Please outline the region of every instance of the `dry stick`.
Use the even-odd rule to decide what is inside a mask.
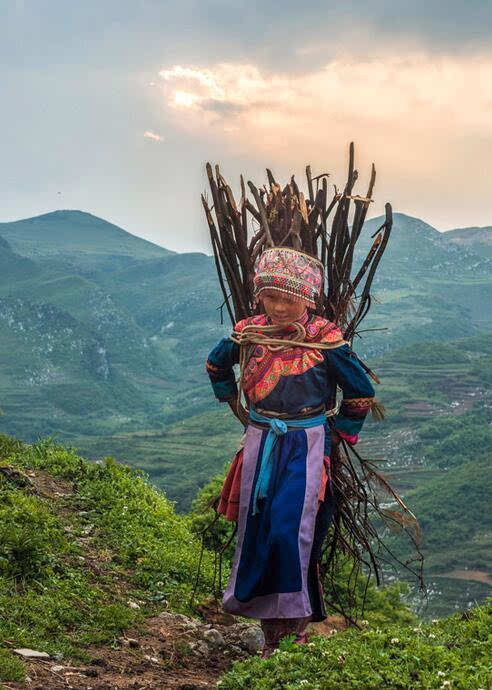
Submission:
[[[284,199],[279,186],[275,187],[276,191],[271,206],[271,219],[270,226],[273,238],[276,245],[280,244],[281,240],[285,236],[284,225],[285,212],[284,205]]]
[[[221,242],[220,251],[221,255],[227,258],[229,270],[227,272],[233,274],[235,279],[236,275],[241,279],[238,263],[231,218],[230,213],[233,213],[227,206],[227,201],[223,187],[217,187],[217,195],[220,212],[220,216],[222,220],[218,228]],[[227,280],[231,280],[230,274]]]
[[[341,198],[341,194],[340,194],[337,189],[335,185],[334,188],[334,195],[327,210],[325,212],[323,218],[325,229],[326,232],[326,222],[330,214],[334,207]]]
[[[218,190],[213,174],[211,165],[208,162],[206,165],[206,169],[213,200],[213,205],[218,225],[220,230],[224,222],[222,214],[222,206],[219,199]]]
[[[248,240],[248,220],[246,202],[246,193],[243,175],[240,176],[241,192],[241,209],[242,229],[244,240],[246,246],[247,266],[247,279],[248,301],[251,305],[253,301],[253,275],[254,267],[251,261],[251,254],[250,247],[247,246]]]
[[[278,185],[277,184],[273,175],[270,169],[267,168],[266,170],[269,183],[271,189],[274,185]]]
[[[345,213],[345,206],[348,203],[344,195],[340,195],[336,200],[337,207],[332,226],[328,248],[327,264],[328,286],[328,292],[330,300],[330,311],[329,318],[333,319],[335,314],[338,295],[338,276],[335,275],[337,268],[337,247],[341,242],[340,238],[343,232],[343,225]],[[350,149],[349,172],[349,180],[353,179],[353,156],[354,152],[352,143]]]
[[[343,440],[344,451],[345,449],[346,462],[342,464],[349,477],[349,485],[352,490],[357,492],[357,504],[355,509],[349,508],[353,500],[344,502],[346,509],[343,513],[344,520],[349,533],[351,533],[368,553],[377,580],[379,580],[379,571],[375,557],[370,545],[363,532],[358,527],[357,520],[360,519],[364,530],[377,537],[377,534],[372,527],[365,511],[363,517],[357,517],[360,510],[360,505],[366,506],[370,499],[365,488],[361,483],[359,479],[356,471],[352,464],[347,444]],[[343,473],[339,471],[336,483],[339,485],[340,480],[344,481]],[[363,460],[357,455],[362,464]],[[341,487],[337,488],[340,492]],[[353,447],[349,448],[353,451]]]
[[[322,216],[323,194],[322,189],[317,191],[315,206],[311,208],[309,216],[309,233],[312,250],[312,253],[315,258],[319,258],[318,238],[317,237],[318,224],[321,222]]]
[[[302,249],[302,243],[300,235],[301,226],[302,222],[302,216],[299,210],[296,208],[294,212],[294,215],[291,227],[292,243],[294,249],[301,251]]]
[[[252,238],[248,248],[248,252],[250,256],[251,256],[255,246],[261,239],[265,238],[265,234],[263,230],[261,228]]]
[[[233,208],[228,208],[226,191],[222,185],[218,189],[218,197],[221,208],[223,223],[219,228],[222,241],[222,254],[227,260],[228,272],[228,279],[232,292],[235,288],[239,290],[239,294],[234,295],[236,303],[244,303],[243,296],[243,292],[241,289],[241,273],[239,269],[237,243],[235,242],[232,217],[235,214]],[[241,316],[242,319],[249,315],[247,307],[245,310],[245,316]],[[220,174],[217,167],[218,180],[220,184]],[[237,284],[238,288],[232,287]]]
[[[260,239],[260,240],[254,249],[251,255],[251,262],[254,267],[254,265],[256,260],[259,255],[263,250],[264,246],[266,242],[266,238],[264,234],[263,234]]]
[[[259,224],[261,227],[261,216],[259,212],[255,208],[248,199],[246,199],[245,204],[245,205],[247,209]]]
[[[356,215],[353,222],[352,228],[350,248],[348,254],[345,276],[349,277],[352,269],[353,256],[355,245],[358,240],[362,230],[370,203],[372,199],[373,190],[376,178],[376,170],[373,162],[371,169],[371,174],[367,193],[365,199],[356,200]]]
[[[292,174],[290,185],[294,193],[295,196],[299,201],[300,197],[300,191],[297,184],[295,180],[295,176],[293,175]]]
[[[220,243],[220,238],[214,226],[211,230],[212,246],[214,250],[214,256],[217,255],[217,259],[221,264],[225,279],[230,289],[226,291],[225,283],[222,289],[232,324],[235,324],[238,320],[237,315],[242,311],[236,294],[234,288],[231,277],[231,270]],[[232,303],[234,314],[231,311],[229,304],[229,299],[232,299]]]
[[[352,228],[352,232],[350,238],[350,243],[345,256],[342,272],[343,276],[343,280],[346,286],[340,298],[340,311],[345,313],[349,303],[355,293],[356,286],[367,269],[369,260],[369,264],[376,249],[371,249],[358,274],[358,279],[355,285],[350,280],[350,276],[352,272],[353,260],[354,252],[356,243],[360,235],[367,211],[368,202],[364,202],[356,201],[356,212]],[[375,173],[373,165],[373,173]]]
[[[218,194],[224,221],[224,226],[225,238],[223,235],[223,246],[231,266],[240,277],[242,272],[242,282],[247,292],[248,260],[248,255],[246,243],[241,225],[240,215],[231,189],[225,182],[217,167],[217,173],[220,186],[218,189]],[[241,268],[241,274],[239,271],[239,265]]]
[[[376,171],[374,162],[371,167],[371,175],[367,193],[366,195],[366,199],[372,200],[373,191],[376,179]],[[357,234],[355,240],[356,241],[358,240],[364,224],[369,206],[369,203],[365,203],[360,219],[360,225],[357,229]]]
[[[346,235],[348,234],[347,226],[348,222],[348,216],[350,208],[350,195],[358,175],[354,167],[355,161],[355,156],[354,143],[352,141],[349,147],[349,163],[347,180],[340,206],[341,212],[338,221],[335,254],[335,259],[336,267],[341,266],[341,259],[345,253],[345,246],[347,239]]]
[[[317,225],[318,219],[322,211],[321,203],[322,201],[322,190],[318,190],[316,194],[315,200],[314,204],[310,206],[308,218],[309,228],[314,232],[316,232]]]
[[[305,252],[312,256],[315,255],[313,238],[313,234],[309,222],[306,202],[303,193],[300,191],[299,198],[299,212],[301,216],[301,224],[299,236],[301,243],[301,249]]]
[[[315,204],[315,199],[312,181],[311,170],[311,166],[307,164],[306,169],[306,175],[308,187],[309,194],[309,198],[311,202],[311,204]]]
[[[248,249],[243,230],[241,220],[241,215],[237,209],[237,208],[232,191],[228,185],[225,189],[229,205],[231,208],[231,214],[235,239],[236,250],[241,267],[242,275],[242,281],[246,291],[248,295],[249,262]]]
[[[216,248],[230,289],[234,307],[235,317],[234,323],[240,319],[248,316],[248,309],[244,303],[242,292],[234,271],[234,263],[237,268],[237,259],[234,247],[232,231],[227,228],[228,219],[222,196],[222,190],[219,190],[213,177],[210,164],[207,164],[207,172],[214,202],[214,206],[219,228],[221,242],[215,226],[212,235],[216,242]],[[216,166],[216,173],[220,179],[220,172],[218,166]]]
[[[215,241],[215,237],[217,237],[217,232],[207,203],[203,195],[201,195],[202,203],[204,207],[210,232],[215,263],[220,285],[224,298],[224,302],[226,306],[232,323],[235,323],[234,317],[229,302],[229,294],[225,286],[220,262],[218,252]]]
[[[243,175],[241,173],[240,177],[241,193],[241,200],[240,205],[242,217],[242,226],[244,235],[244,239],[247,244],[248,236],[248,228],[246,206],[245,204],[246,200],[246,193]]]
[[[350,242],[350,234],[348,228],[348,219],[350,208],[350,193],[357,179],[358,173],[354,170],[352,174],[352,178],[348,181],[343,201],[341,217],[339,223],[340,223],[335,250],[335,266],[339,272],[339,286],[342,286],[345,276],[343,270],[344,259]]]
[[[274,246],[266,214],[266,210],[263,202],[257,188],[255,186],[251,181],[248,181],[248,185],[254,196],[258,209],[260,215],[261,225],[265,233],[266,238],[266,242],[269,248]]]
[[[326,228],[325,217],[327,198],[327,179],[323,177],[320,201],[320,218],[319,227],[314,229],[314,241],[317,248],[318,241],[317,243],[318,237],[321,237],[321,251],[320,258],[323,265],[323,274],[325,274],[326,268]],[[326,293],[326,284],[323,287],[323,297]]]
[[[391,204],[386,203],[385,208],[386,219],[385,220],[383,238],[371,264],[369,272],[367,276],[363,291],[358,308],[345,333],[346,337],[350,340],[353,336],[361,315],[364,309],[365,303],[368,299],[372,282],[375,272],[384,252],[390,236],[393,221],[392,216],[392,209]]]
[[[354,294],[362,278],[366,272],[382,240],[382,234],[378,234],[375,239],[373,244],[366,257],[360,269],[352,283],[352,288],[351,292]]]
[[[317,182],[322,178],[326,178],[330,177],[330,173],[326,172],[327,173],[321,173],[314,177],[312,177],[312,182],[317,181]]]

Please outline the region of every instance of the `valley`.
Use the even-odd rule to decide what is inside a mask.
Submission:
[[[226,408],[214,400],[204,369],[205,356],[218,339],[230,331],[230,324],[221,324],[219,292],[212,258],[200,253],[176,254],[134,237],[103,220],[77,211],[59,211],[34,219],[0,224],[0,415],[0,431],[30,442],[50,436],[93,459],[111,456],[145,472],[156,486],[164,490],[180,511],[188,511],[198,489],[226,468],[241,436],[241,427]],[[433,592],[445,591],[445,595],[431,594],[432,607],[448,611],[455,603],[483,597],[489,589],[486,579],[464,578],[466,572],[490,573],[490,521],[479,489],[490,481],[490,416],[491,402],[492,260],[472,241],[454,242],[452,232],[443,235],[419,219],[396,213],[393,234],[374,285],[373,306],[353,347],[382,378],[377,393],[389,413],[382,426],[368,420],[359,448],[364,455],[380,458],[383,468],[421,518],[428,543],[427,559]],[[381,219],[371,219],[364,228],[366,246]],[[481,507],[463,518],[462,506],[476,500]]]

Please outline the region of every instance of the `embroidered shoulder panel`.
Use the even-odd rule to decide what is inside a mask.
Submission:
[[[323,352],[315,347],[315,343],[326,342],[335,342],[344,338],[336,325],[319,316],[310,316],[305,326],[306,332],[306,341],[313,343],[313,348],[298,347],[294,346],[284,351],[272,351],[264,345],[256,345],[245,367],[243,378],[243,388],[248,398],[254,403],[260,402],[270,394],[283,376],[301,375],[318,364],[323,363]],[[266,315],[263,314],[240,321],[235,328],[238,333],[247,325],[255,324],[262,325],[267,325],[268,321]]]
[[[328,342],[332,343],[343,339],[342,333],[335,323],[333,323],[319,316],[313,316],[305,327],[306,328],[307,340],[315,342]]]

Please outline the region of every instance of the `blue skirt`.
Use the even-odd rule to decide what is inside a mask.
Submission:
[[[238,537],[232,572],[224,595],[223,606],[225,611],[238,615],[259,619],[278,618],[302,618],[311,616],[313,620],[322,620],[326,617],[317,570],[317,564],[333,508],[330,496],[319,511],[318,498],[323,464],[325,428],[321,425],[308,429],[292,429],[278,439],[272,455],[273,469],[266,497],[261,499],[258,512],[253,516],[253,498],[267,431],[249,424],[247,431],[243,459],[238,522]]]

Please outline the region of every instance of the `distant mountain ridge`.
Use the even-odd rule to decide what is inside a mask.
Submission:
[[[117,226],[89,213],[76,210],[58,210],[53,212],[30,218],[6,223],[0,223],[0,236],[9,242],[12,249],[27,257],[39,259],[54,258],[74,259],[87,265],[104,263],[105,259],[111,257],[149,259],[168,255],[172,252],[151,242],[131,234]]]
[[[223,300],[217,281],[213,258],[202,253],[175,253],[136,237],[102,219],[77,211],[59,211],[38,217],[0,225],[0,320],[0,406],[5,413],[0,419],[0,429],[31,442],[41,436],[59,434],[61,440],[78,442],[89,436],[103,453],[112,453],[116,447],[104,441],[121,435],[116,448],[122,459],[133,461],[128,434],[164,434],[173,425],[192,425],[200,434],[204,423],[211,429],[208,415],[215,405],[202,364],[214,343],[231,329],[230,323],[220,324],[220,306]],[[491,260],[455,243],[423,221],[403,214],[395,214],[393,234],[373,285],[373,305],[362,331],[356,342],[357,352],[367,360],[411,343],[453,339],[492,328],[492,312],[484,306],[492,302]],[[176,443],[170,445],[152,472],[153,479],[163,487],[168,472],[184,460]],[[373,218],[365,224],[355,265],[359,264],[383,218]],[[181,477],[188,501],[211,471],[209,463],[192,476]],[[223,449],[209,445],[209,462],[221,468]]]
[[[483,227],[473,227],[459,228],[447,231],[444,234],[446,238],[459,245],[467,247],[475,252],[492,258],[492,226],[485,226]]]

